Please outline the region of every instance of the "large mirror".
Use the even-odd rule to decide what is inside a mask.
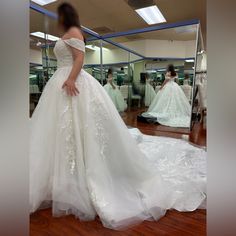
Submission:
[[[84,65],[84,69],[99,81],[111,98],[117,109],[125,119],[149,124],[157,130],[172,132],[189,133],[192,126],[199,116],[199,113],[203,114],[203,109],[199,108],[200,104],[197,82],[195,80],[200,72],[198,68],[203,53],[202,39],[199,24],[193,24],[184,26],[177,26],[173,28],[150,30],[146,29],[135,32],[127,32],[117,37],[116,33],[110,36],[106,35],[95,37],[85,32],[86,40],[86,52]],[[55,43],[60,37],[57,27],[55,17],[45,15],[31,9],[30,15],[31,19],[30,36],[31,41],[30,76],[30,114],[34,110],[43,88],[56,70],[56,60],[53,50]]]
[[[31,115],[37,104],[42,92],[48,78],[47,76],[47,72],[44,66],[43,65],[43,61],[45,61],[43,58],[43,51],[45,47],[46,43],[45,18],[46,17],[42,14],[38,12],[31,9],[30,10],[30,57],[29,61],[30,73],[29,81],[30,111],[29,110],[30,114]]]
[[[174,28],[137,33],[131,32],[118,37],[112,34],[109,39],[130,51],[130,57],[129,64],[131,75],[130,85],[131,89],[129,100],[129,108],[127,111],[131,117],[135,113],[139,121],[156,125],[157,129],[164,131],[171,131],[183,133],[189,133],[191,126],[191,119],[193,99],[193,88],[195,84],[195,60],[197,40],[198,24],[182,26]],[[173,75],[169,76],[168,67],[172,68]]]

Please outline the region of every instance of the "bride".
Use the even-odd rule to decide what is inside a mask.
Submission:
[[[175,81],[177,78],[177,73],[176,73],[173,65],[169,65],[167,69],[167,74],[166,72],[165,80],[160,89],[156,95],[148,109],[149,110],[141,115],[147,117],[155,117],[160,124],[172,127],[185,127],[189,128],[190,124],[191,107],[188,100],[186,96],[179,85]]]
[[[145,75],[145,97],[144,102],[146,107],[149,107],[156,95],[155,91],[150,82],[150,79],[147,77],[149,77],[147,73]]]
[[[115,106],[119,112],[123,112],[127,109],[127,105],[120,91],[113,82],[112,71],[113,70],[109,69],[108,72],[107,84],[105,86],[104,84],[104,89],[105,89],[108,95],[109,95]]]
[[[58,7],[59,23],[65,33],[61,39],[56,43],[54,51],[58,61],[58,69],[47,84],[31,119],[30,152],[30,213],[44,207],[52,207],[53,215],[58,216],[69,214],[73,214],[81,220],[93,220],[98,214],[104,226],[117,230],[126,228],[145,220],[157,220],[164,215],[167,209],[176,209],[180,211],[192,211],[200,207],[204,207],[206,196],[206,152],[182,140],[149,136],[141,134],[137,129],[128,130],[111,100],[101,85],[90,75],[82,69],[85,50],[84,38],[81,32],[77,13],[71,5],[64,3]]]

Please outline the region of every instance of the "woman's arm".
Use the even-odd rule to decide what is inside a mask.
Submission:
[[[84,59],[84,52],[81,51],[71,47],[70,48],[72,52],[74,62],[73,63],[72,69],[67,80],[64,83],[62,87],[66,89],[68,95],[72,96],[76,96],[78,93],[79,95],[79,91],[76,87],[75,82],[82,68]],[[78,30],[80,29],[73,29],[69,31],[66,36],[68,38],[77,38],[81,40],[83,40],[83,38],[82,33]]]
[[[165,79],[160,89],[161,90],[166,84],[167,83],[169,82],[170,78],[170,74],[167,72],[165,76]]]
[[[163,83],[160,89],[161,90],[166,84],[167,82],[168,84],[169,80],[170,79],[166,78]]]
[[[116,88],[114,84],[113,85],[113,80],[110,80],[109,82],[113,89],[115,90]]]

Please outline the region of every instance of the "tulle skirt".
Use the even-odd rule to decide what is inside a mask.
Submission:
[[[179,85],[173,81],[170,81],[164,86],[162,90],[159,90],[149,107],[148,111],[142,114],[145,117],[155,117],[160,124],[172,127],[185,127],[189,128],[190,126],[191,107],[188,100]]]
[[[146,107],[150,106],[150,105],[155,97],[156,95],[155,91],[152,86],[148,83],[146,83],[145,88],[145,97],[144,102]]]
[[[113,89],[112,87],[108,82],[104,87],[104,88],[108,94],[115,106],[119,112],[124,112],[127,108],[127,104],[124,99],[124,98],[121,93],[119,89],[115,86],[117,88]]]
[[[182,211],[192,211],[201,206],[206,197],[206,177],[205,173],[206,155],[205,151],[174,139],[147,138],[135,130],[129,132],[110,98],[103,88],[93,77],[82,69],[75,83],[81,93],[75,97],[68,97],[61,87],[63,83],[68,77],[72,67],[64,67],[57,70],[46,86],[31,119],[30,150],[30,213],[42,207],[52,206],[53,216],[59,216],[69,214],[73,214],[81,220],[93,220],[97,214],[105,227],[120,230],[146,220],[156,220],[165,214],[166,210],[173,208]]]

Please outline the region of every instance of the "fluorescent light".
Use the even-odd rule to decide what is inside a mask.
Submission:
[[[155,5],[147,7],[143,8],[142,8],[135,10],[143,19],[146,22],[150,25],[153,24],[161,23],[166,22],[166,20],[162,14],[159,9],[156,5]]]
[[[86,45],[86,48],[93,50],[93,51],[100,50],[100,47],[93,45]]]
[[[46,5],[53,2],[58,1],[56,0],[32,0],[32,2],[34,2],[42,6]]]
[[[185,62],[194,62],[194,59],[186,59]]]
[[[57,41],[59,38],[55,36],[48,34],[44,35],[46,34],[42,32],[32,32],[34,33],[30,33],[30,35],[41,38],[45,39],[45,35],[46,37],[46,39],[52,41]]]
[[[95,51],[100,50],[100,47],[99,47],[95,45],[86,45],[85,47],[91,50]],[[102,49],[105,50],[110,50],[108,49],[103,46]]]

